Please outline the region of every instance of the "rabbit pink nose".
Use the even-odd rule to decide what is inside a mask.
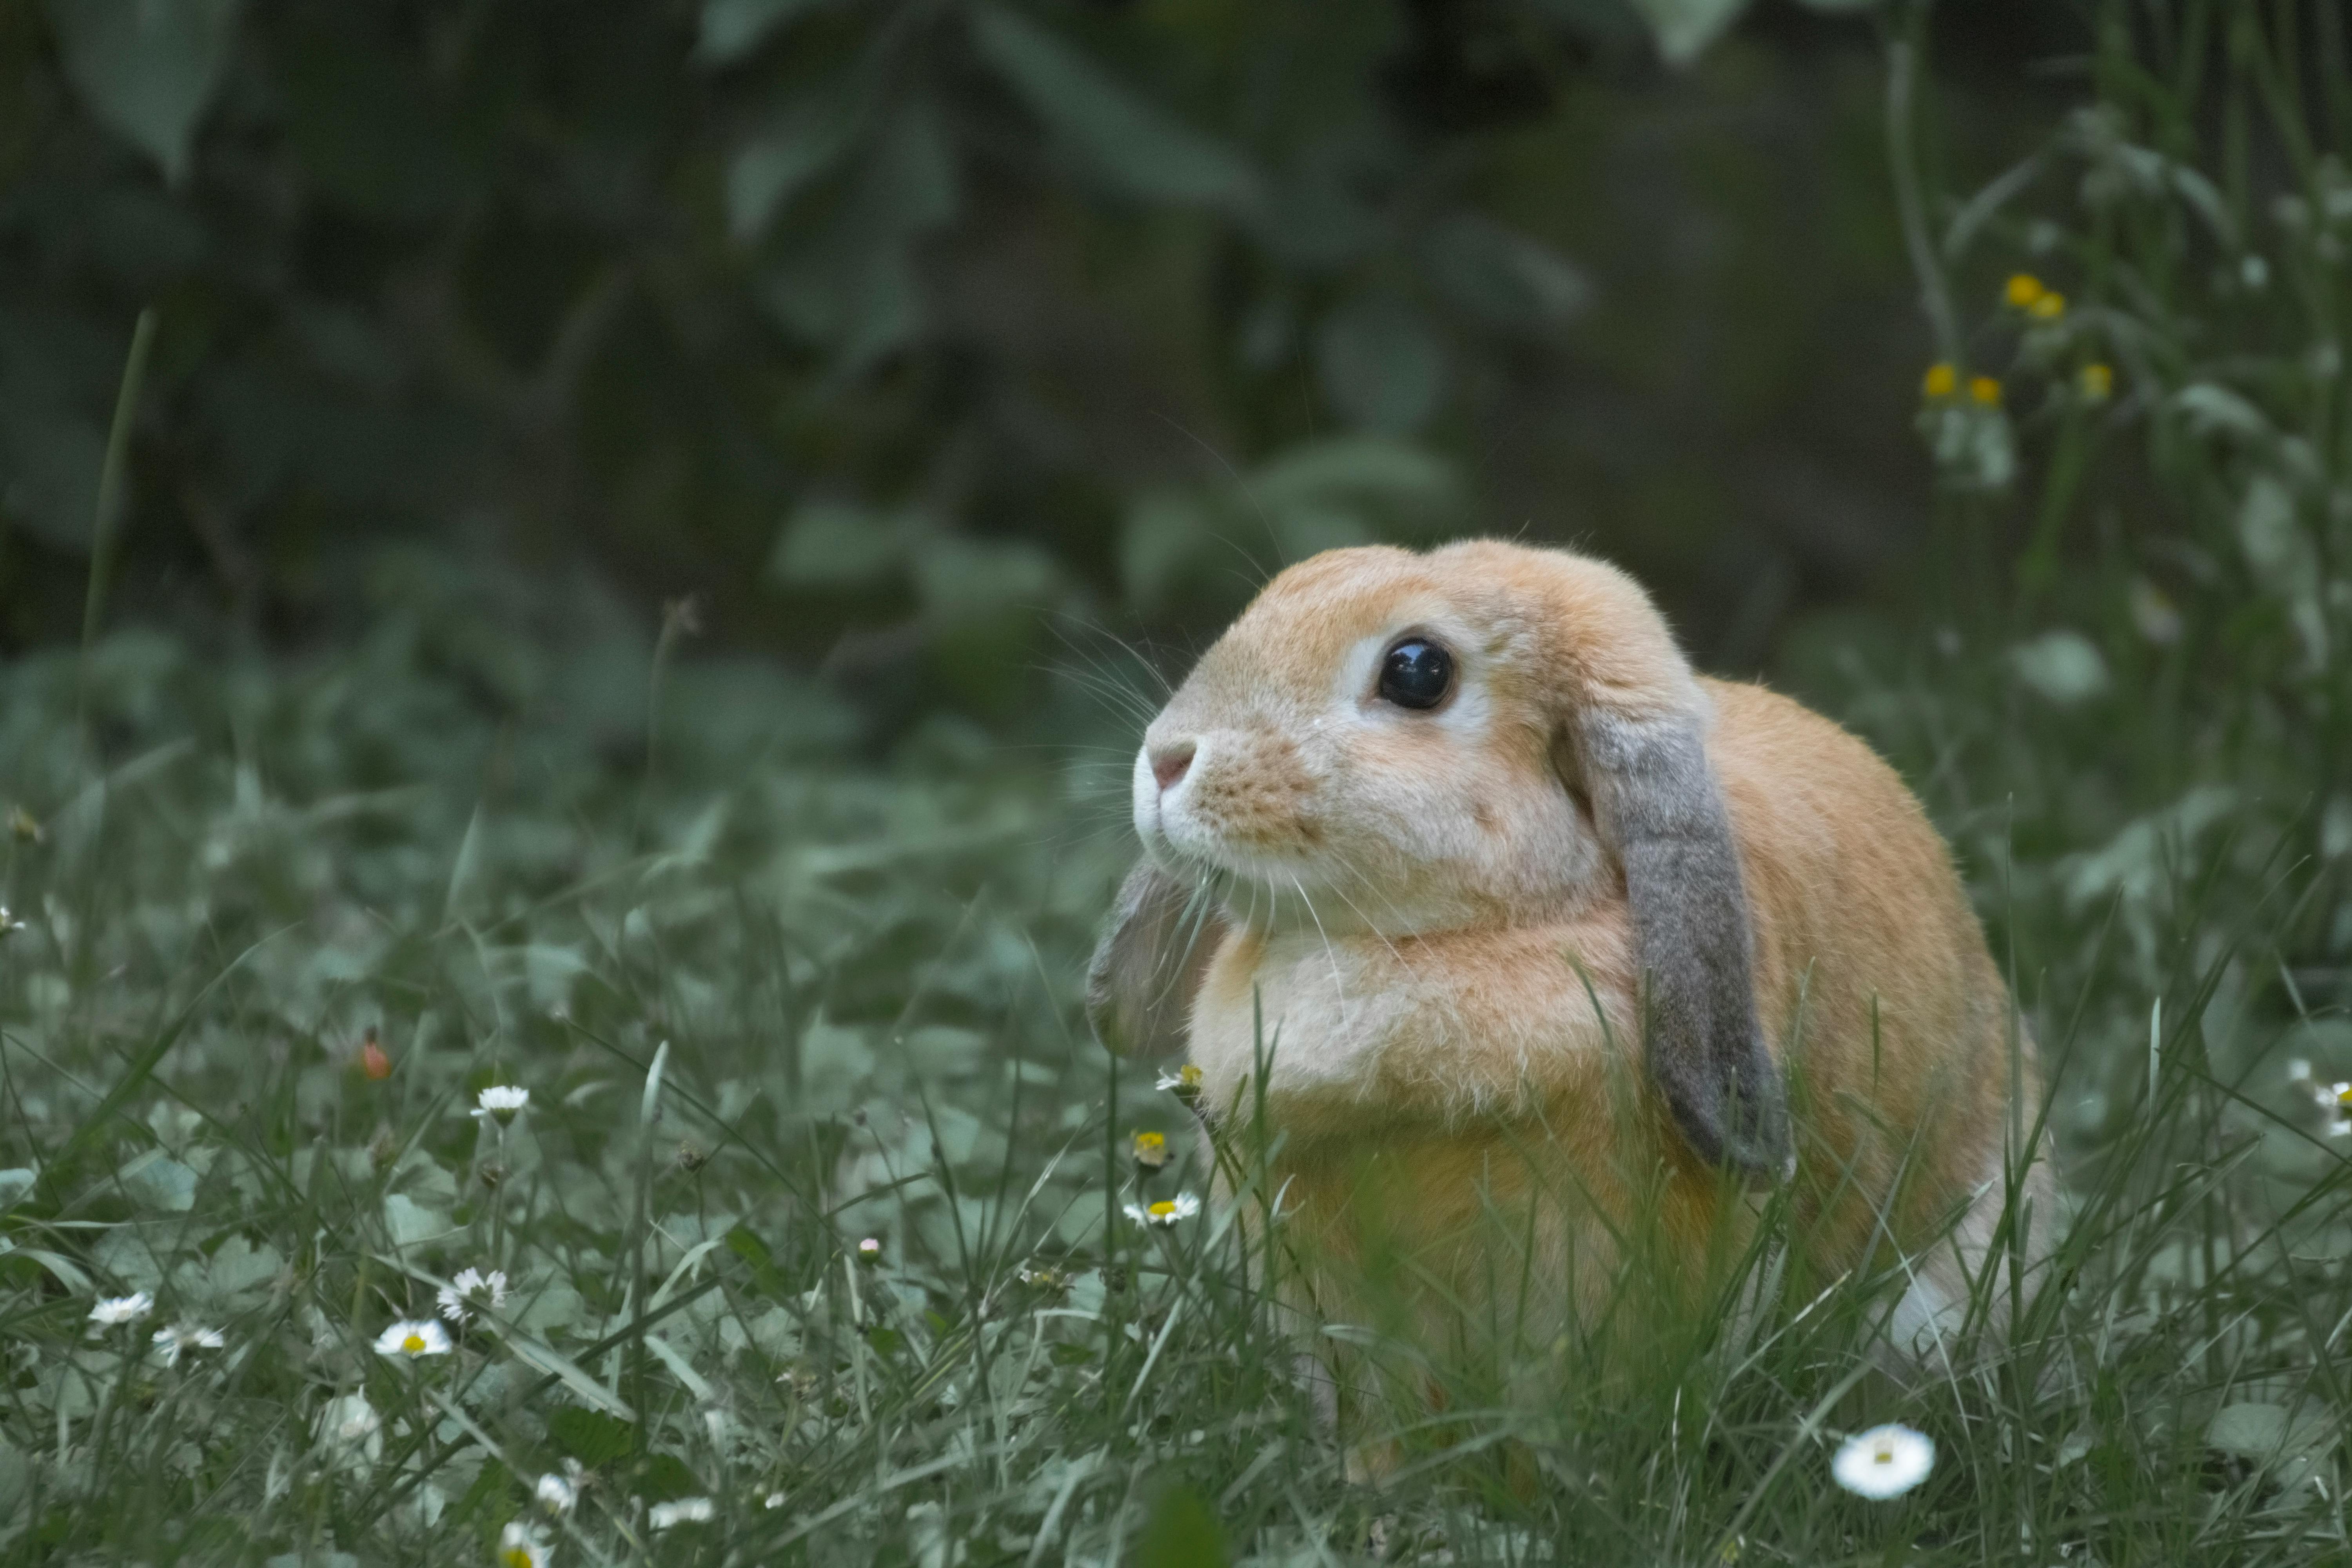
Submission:
[[[1188,741],[1153,749],[1149,754],[1151,770],[1159,788],[1163,792],[1172,787],[1183,778],[1195,756],[1197,748],[1194,742]]]

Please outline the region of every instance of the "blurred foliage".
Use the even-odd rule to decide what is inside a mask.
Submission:
[[[2145,1111],[2152,1031],[2196,1051],[2210,1071],[2243,1082],[2294,1030],[2331,1069],[2345,1058],[2339,1015],[2352,1001],[2352,421],[2340,343],[2352,291],[2352,39],[2337,7],[2103,6],[2087,71],[2093,95],[1979,187],[1937,176],[1929,155],[1895,168],[1939,359],[1922,368],[1920,429],[1939,468],[1928,637],[1852,616],[1821,620],[1798,637],[1790,661],[1918,779],[1977,878],[1980,904],[2055,1035],[2061,997],[2080,1032],[2060,1125],[2095,1146]],[[2149,999],[2189,991],[2195,1019],[2150,1020]],[[1916,71],[1917,40],[1895,39],[1896,83]],[[1929,142],[1930,115],[1893,138]]]
[[[358,7],[300,0],[61,0],[0,11],[0,647],[73,636],[103,439],[133,317],[153,304],[162,330],[131,449],[122,610],[286,643],[355,626],[365,553],[388,536],[523,563],[592,562],[648,620],[660,601],[698,593],[718,637],[814,659],[902,712],[950,701],[1003,714],[1034,691],[1041,607],[1128,629],[1198,635],[1272,564],[1328,542],[1474,525],[1595,542],[1656,583],[1710,662],[1755,668],[1791,610],[1863,591],[1916,542],[1917,456],[1903,427],[1915,331],[1885,183],[1872,24],[1771,7],[1685,73],[1660,67],[1737,7],[1612,0],[1411,0],[1342,5],[582,0],[562,5],[421,0]],[[1971,7],[1947,26],[1967,142],[1998,152],[2020,139],[2013,60],[2075,36],[2072,20],[2026,6]]]

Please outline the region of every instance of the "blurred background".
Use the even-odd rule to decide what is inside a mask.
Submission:
[[[820,667],[888,725],[942,706],[1000,721],[1029,709],[1057,642],[1047,616],[1182,647],[1214,630],[1272,566],[1335,542],[1481,531],[1583,544],[1641,574],[1711,668],[1758,671],[1810,612],[1900,600],[1920,569],[1932,465],[1910,426],[1929,338],[1895,218],[1876,18],[1772,2],[1677,66],[1626,0],[860,5],[836,0],[433,0],[382,5],[94,2],[6,7],[0,31],[0,651],[79,637],[105,441],[136,317],[157,312],[110,561],[109,618],[287,650],[349,636],[395,598],[491,575],[592,583],[614,622],[650,637],[667,602],[692,597],[705,644]],[[2088,25],[2069,7],[2017,2],[1947,7],[1933,23],[1946,157],[1974,181],[2031,146],[2080,88]]]
[[[2303,1030],[2348,990],[2351,739],[2337,647],[2352,624],[2352,429],[2340,392],[2352,79],[2334,5],[1671,0],[934,0],[56,1],[0,8],[0,651],[16,665],[16,792],[44,814],[101,763],[187,734],[240,757],[237,788],[313,795],[427,779],[552,820],[590,775],[719,783],[790,754],[950,780],[1014,760],[1072,779],[1098,848],[1120,850],[1124,758],[1155,678],[1178,669],[1277,565],[1332,544],[1481,531],[1579,544],[1640,574],[1705,668],[1771,678],[1860,729],[1911,777],[1948,833],[2038,1016],[2074,1007],[2089,1058],[2127,1088],[2153,995],[2172,987]],[[2130,1103],[2122,1088],[2081,1100],[2086,1137]],[[1073,894],[1074,942],[1100,903]]]

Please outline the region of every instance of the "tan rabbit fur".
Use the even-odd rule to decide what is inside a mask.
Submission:
[[[1307,1264],[1304,1305],[1330,1321],[1400,1323],[1394,1293],[1373,1300],[1372,1270],[1409,1281],[1402,1327],[1439,1341],[1482,1316],[1544,1342],[1613,1300],[1633,1233],[1647,1235],[1652,1283],[1701,1291],[1750,1233],[1753,1186],[1788,1181],[1796,1244],[1818,1278],[1893,1253],[1917,1256],[1896,1337],[1937,1333],[1958,1323],[2002,1206],[2013,1075],[2032,1125],[2030,1042],[2012,1051],[2010,1000],[1940,839],[1894,771],[1832,722],[1766,689],[1696,678],[1643,590],[1616,568],[1566,552],[1469,541],[1420,554],[1383,546],[1328,552],[1282,572],[1204,657],[1149,728],[1135,766],[1135,820],[1147,849],[1096,959],[1090,1006],[1114,1048],[1187,1048],[1203,1074],[1202,1106],[1230,1129],[1263,1101],[1286,1237]],[[1443,700],[1421,709],[1389,700],[1388,670],[1434,647],[1451,665]],[[2051,1215],[2046,1163],[2028,1178],[2040,1215]],[[1514,1225],[1527,1256],[1495,1256]]]

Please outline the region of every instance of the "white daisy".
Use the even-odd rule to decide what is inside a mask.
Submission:
[[[1202,1088],[1202,1069],[1196,1065],[1185,1064],[1172,1071],[1164,1071],[1159,1075],[1155,1086],[1158,1090],[1173,1093],[1189,1106],[1199,1099]]]
[[[508,1280],[502,1270],[491,1270],[486,1275],[475,1268],[469,1268],[461,1271],[446,1285],[440,1287],[436,1293],[440,1314],[453,1323],[461,1323],[467,1321],[475,1308],[486,1306],[492,1310],[501,1310],[505,1304]]]
[[[1180,1221],[1192,1217],[1200,1212],[1201,1203],[1196,1195],[1180,1193],[1172,1199],[1158,1201],[1146,1205],[1129,1203],[1124,1206],[1128,1216],[1139,1223],[1160,1227],[1171,1227]]]
[[[342,1447],[373,1446],[380,1432],[381,1420],[364,1395],[357,1392],[338,1396],[330,1401],[322,1410],[317,1427],[317,1436],[329,1443]]]
[[[764,1510],[774,1510],[782,1508],[786,1501],[786,1496],[782,1490],[769,1492],[763,1500]]]
[[[656,1531],[666,1531],[679,1523],[709,1521],[714,1516],[715,1510],[712,1500],[706,1497],[689,1497],[654,1505],[649,1512],[648,1522],[651,1530]]]
[[[133,1322],[149,1315],[153,1307],[153,1300],[148,1292],[139,1291],[124,1297],[98,1300],[88,1315],[89,1321],[100,1327],[111,1327]]]
[[[154,1332],[152,1339],[165,1368],[175,1367],[183,1352],[202,1350],[217,1350],[225,1347],[225,1338],[220,1331],[185,1323],[164,1328]]]
[[[497,1568],[545,1568],[550,1557],[549,1545],[534,1530],[519,1521],[508,1522],[502,1531],[496,1554]]]
[[[547,1472],[539,1478],[535,1491],[537,1501],[551,1513],[559,1514],[568,1513],[575,1507],[578,1498],[577,1487],[563,1476]]]
[[[397,1321],[388,1326],[373,1343],[377,1353],[394,1359],[416,1359],[449,1353],[453,1346],[449,1337],[438,1321],[429,1319]]]
[[[526,1088],[509,1085],[494,1085],[478,1091],[477,1107],[470,1114],[478,1120],[489,1120],[503,1127],[529,1104],[530,1091]]]
[[[1934,1464],[1934,1444],[1926,1435],[1898,1424],[1886,1424],[1853,1436],[1840,1447],[1832,1462],[1832,1473],[1839,1485],[1858,1495],[1877,1500],[1891,1498],[1913,1489],[1927,1478]]]
[[[2294,1058],[2288,1063],[2287,1077],[2291,1085],[2309,1095],[2317,1108],[2329,1117],[2326,1131],[2332,1136],[2342,1136],[2352,1130],[2352,1079],[2322,1083],[2315,1079],[2311,1063],[2305,1058]]]

